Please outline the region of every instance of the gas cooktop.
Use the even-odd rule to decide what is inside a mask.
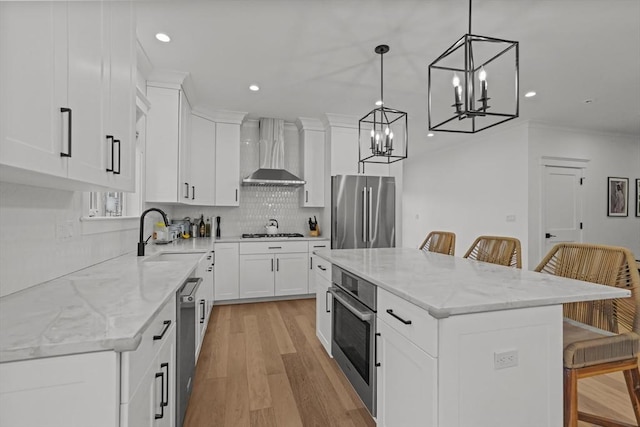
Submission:
[[[300,237],[304,237],[302,234],[298,233],[281,233],[271,234],[261,233],[257,233],[255,234],[242,234],[242,238],[287,238]]]

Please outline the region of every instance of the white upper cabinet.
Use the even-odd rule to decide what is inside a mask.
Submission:
[[[85,189],[111,188],[133,191],[132,181],[115,179],[113,170],[123,172],[123,166],[127,164],[126,176],[133,176],[133,164],[126,147],[133,146],[135,87],[135,39],[133,10],[130,4],[113,5],[109,2],[1,2],[0,7],[0,55],[3,64],[0,68],[0,160],[4,180],[56,188]],[[116,39],[110,38],[114,29],[118,32]],[[115,159],[112,165],[112,144]],[[65,178],[58,181],[50,176]]]
[[[181,149],[181,145],[186,145],[186,141],[180,141],[186,134],[184,122],[186,115],[186,111],[191,111],[186,98],[179,88],[148,86],[147,91],[147,97],[151,105],[147,118],[146,155],[146,202],[157,202],[174,203],[189,200],[191,192],[189,182],[184,180],[179,173],[179,163],[181,167],[185,161],[185,153]]]
[[[314,119],[298,118],[297,123],[300,134],[300,151],[302,179],[306,182],[301,193],[301,207],[324,207],[325,185],[325,133],[320,121]]]
[[[191,196],[197,205],[206,206],[213,206],[215,203],[215,178],[216,123],[212,121],[196,115],[192,115],[191,120],[190,169],[191,179],[193,188]]]
[[[110,32],[105,40],[109,40],[108,67],[105,71],[108,75],[108,108],[104,108],[108,115],[104,131],[105,135],[110,135],[114,136],[113,149],[113,158],[111,154],[111,147],[107,146],[107,160],[114,159],[113,170],[111,187],[125,191],[135,191],[135,176],[136,142],[135,129],[136,107],[136,92],[135,88],[136,74],[136,67],[131,65],[136,62],[135,25],[135,17],[131,10],[133,6],[131,2],[106,2],[105,7],[105,13],[109,20],[107,28]]]
[[[216,129],[215,170],[215,206],[239,206],[240,190],[240,123],[216,123]]]

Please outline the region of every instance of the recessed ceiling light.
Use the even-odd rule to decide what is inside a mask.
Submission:
[[[431,132],[427,134],[427,137],[433,137],[434,135],[434,133],[431,133]]]
[[[155,37],[156,37],[156,39],[162,42],[167,43],[171,41],[171,39],[167,34],[163,33],[157,33]]]
[[[254,84],[253,84],[249,86],[249,89],[252,91],[259,91],[260,89],[258,85]]]
[[[526,93],[525,94],[524,96],[528,98],[536,96],[536,92],[534,91],[530,91]]]

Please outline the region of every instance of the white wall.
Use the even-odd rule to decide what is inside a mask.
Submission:
[[[530,221],[531,225],[529,245],[531,259],[541,260],[540,243],[542,232],[540,225],[540,195],[541,173],[540,158],[548,157],[586,160],[585,179],[583,187],[583,217],[584,221],[583,242],[605,244],[627,247],[633,251],[636,257],[640,259],[640,218],[635,216],[635,179],[640,179],[640,138],[629,136],[590,132],[546,126],[532,123],[529,127],[529,137],[530,209]],[[629,178],[629,217],[607,217],[607,180],[608,176]]]
[[[9,294],[135,250],[138,237],[138,226],[135,220],[130,220],[132,226],[129,230],[98,233],[88,230],[87,222],[81,222],[82,210],[82,193],[41,188],[0,182],[0,285],[0,297]]]
[[[528,213],[527,138],[527,124],[523,123],[513,126],[504,126],[495,130],[467,136],[443,149],[410,155],[404,164],[403,225],[403,241],[405,247],[417,247],[429,231],[436,230],[452,231],[456,233],[456,256],[462,256],[478,235],[499,235],[515,237],[521,240],[523,248],[523,268],[527,266]],[[507,222],[507,215],[515,215],[515,221]]]

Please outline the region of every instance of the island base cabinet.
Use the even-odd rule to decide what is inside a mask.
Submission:
[[[331,295],[327,290],[332,286],[331,277],[332,266],[328,261],[316,256],[311,258],[311,263],[313,270],[309,276],[315,279],[309,282],[314,284],[316,295],[316,335],[329,355],[332,355],[331,349],[332,333],[332,309],[333,303]]]
[[[0,426],[23,427],[43,426],[54,427],[85,427],[89,425],[97,427],[112,427],[118,425],[119,389],[118,374],[120,356],[115,352],[99,352],[4,363],[0,364]]]
[[[379,320],[377,326],[377,361],[379,365],[377,369],[377,426],[382,427],[429,427],[438,425],[437,412],[437,360],[426,353],[383,321]]]
[[[439,425],[448,427],[487,426],[505,427],[514,426],[530,427],[547,426],[561,426],[563,418],[562,349],[562,304],[546,306],[458,315],[439,320],[440,351],[439,356]],[[501,354],[515,354],[511,366],[500,366],[498,360]]]

